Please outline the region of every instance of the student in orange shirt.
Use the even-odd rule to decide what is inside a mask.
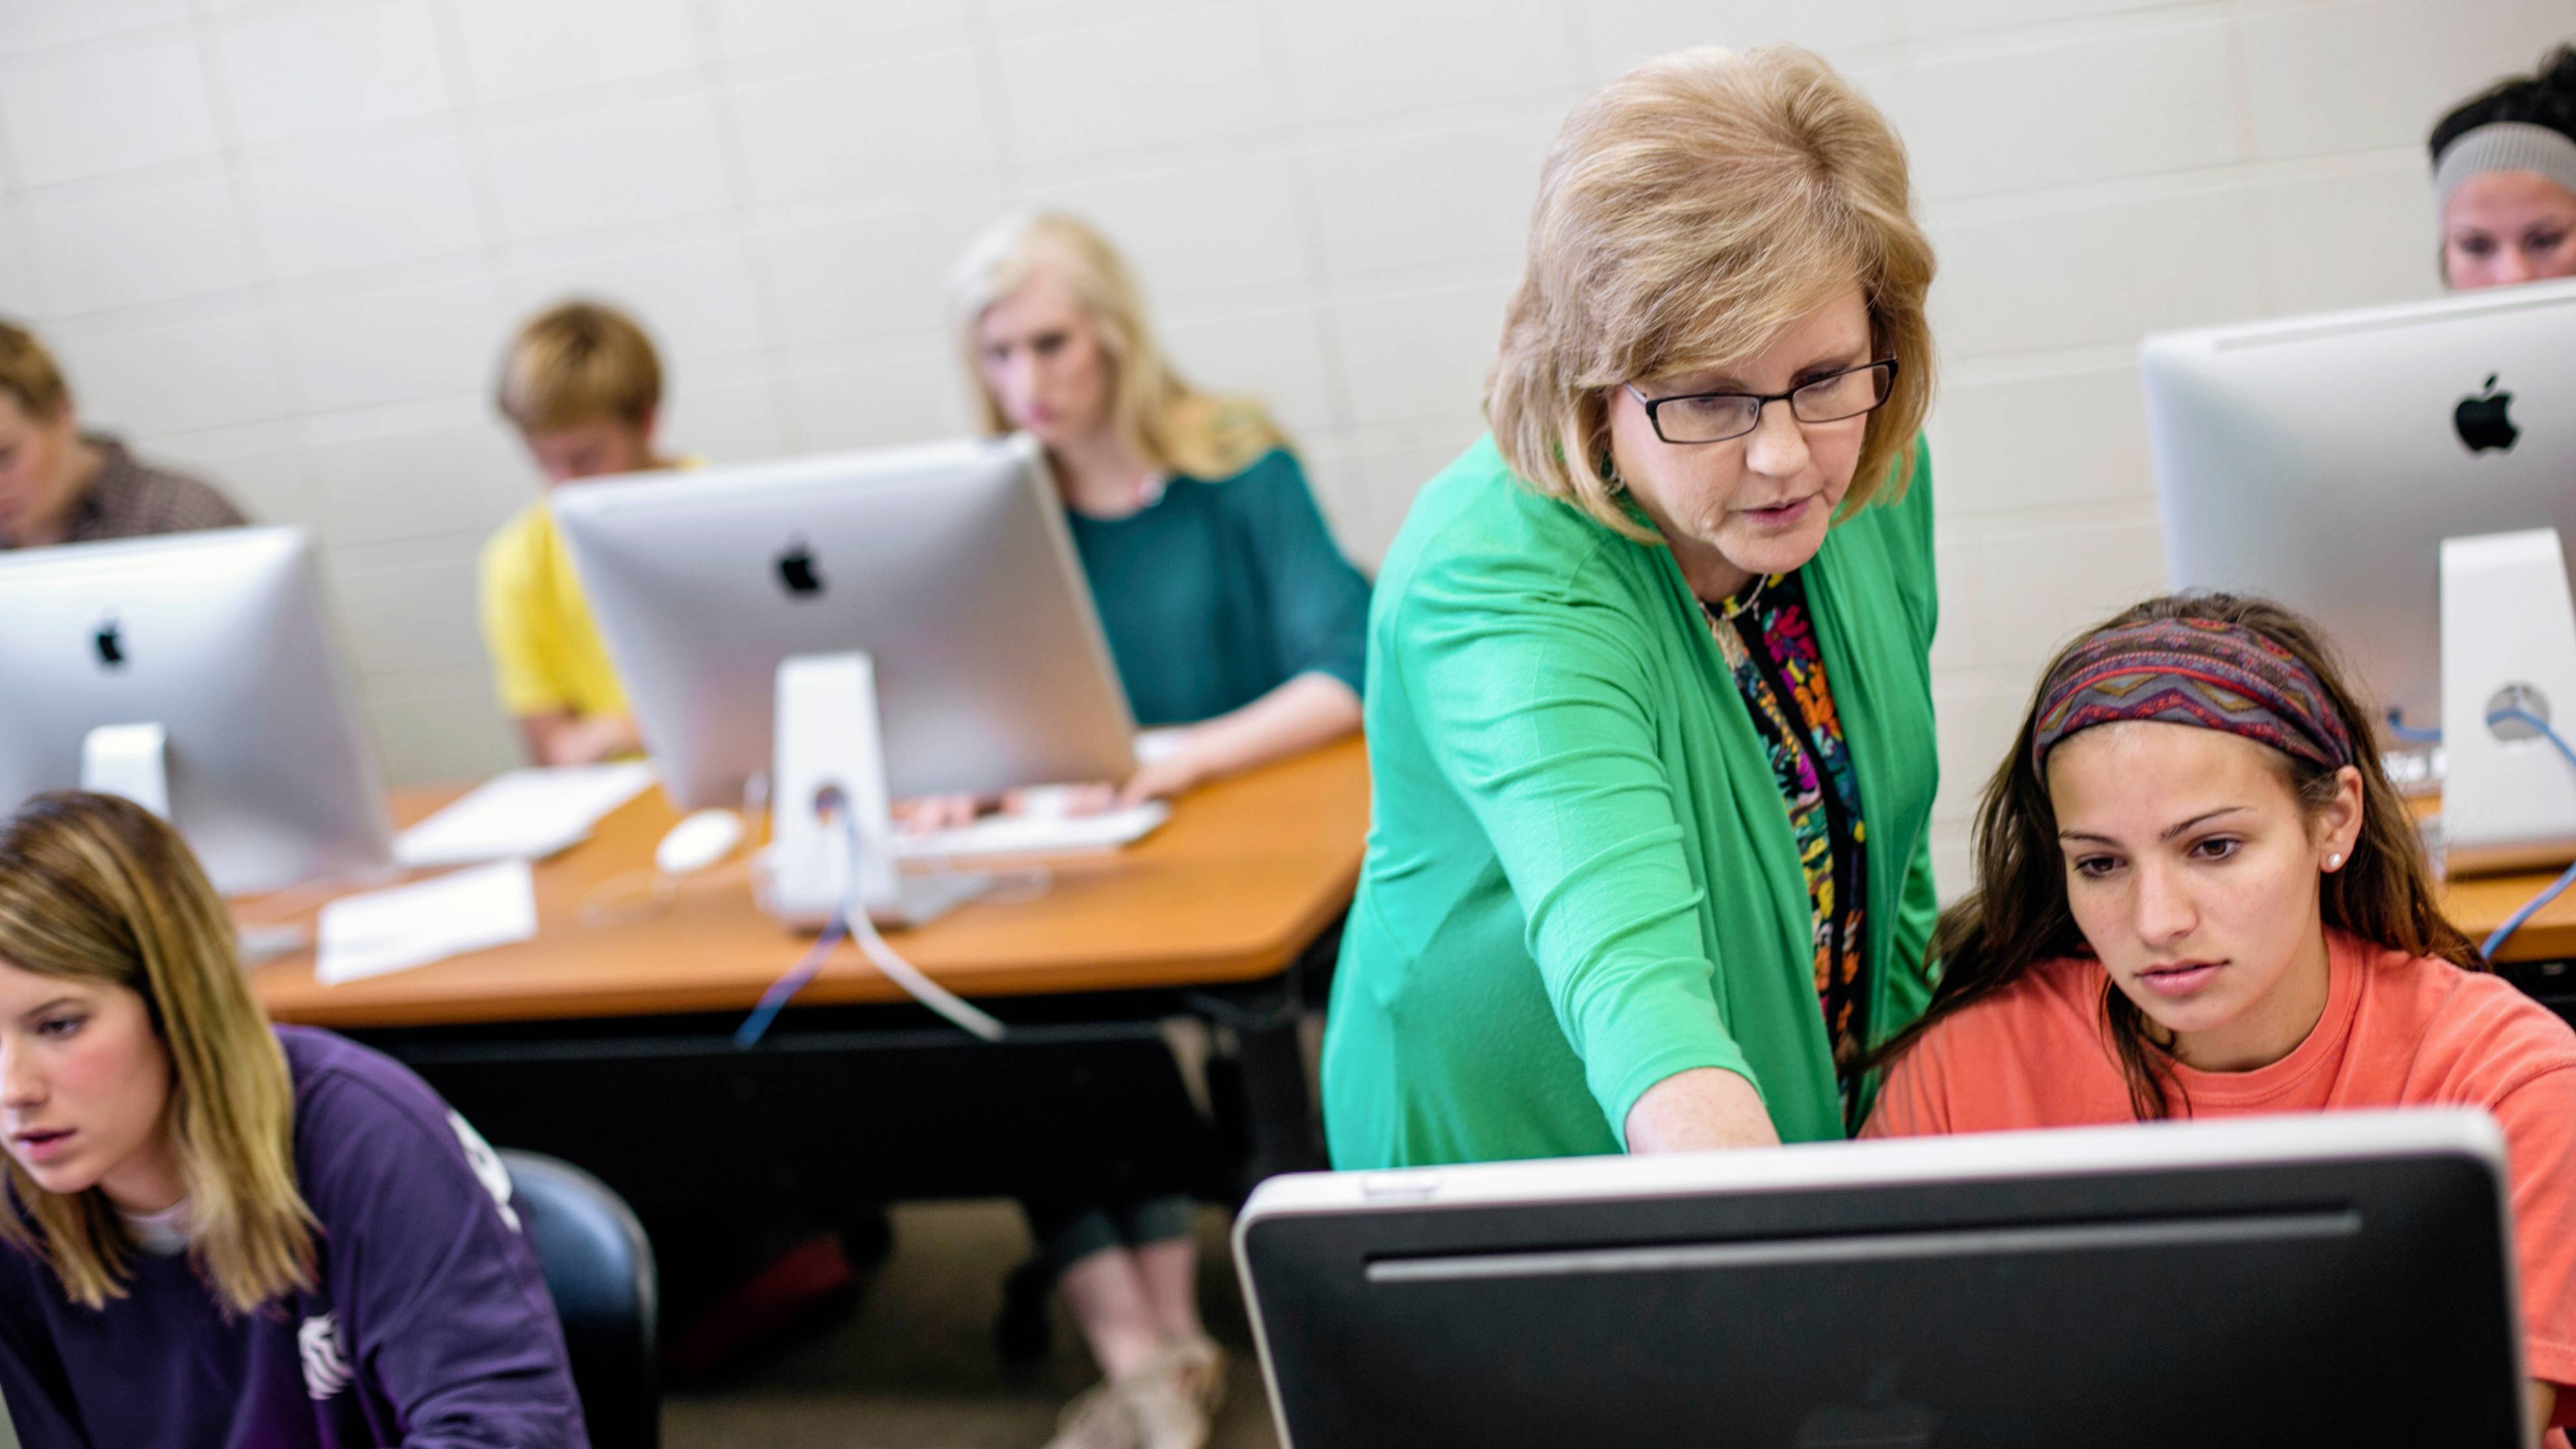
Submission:
[[[2497,976],[2442,913],[2411,815],[2378,764],[2367,713],[2309,624],[2265,601],[2207,594],[2150,600],[2089,632],[2052,662],[2011,754],[1984,791],[1974,833],[1982,888],[1944,913],[1932,941],[1945,972],[1924,1017],[1880,1051],[1890,1071],[1863,1136],[1905,1136],[2155,1119],[2435,1104],[2484,1108],[2501,1123],[2507,1142],[2531,1391],[2542,1426],[2576,1420],[2576,1176],[2576,1031]]]

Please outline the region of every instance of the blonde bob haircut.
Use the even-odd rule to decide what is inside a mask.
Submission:
[[[645,427],[661,403],[664,379],[657,352],[642,326],[618,308],[592,301],[571,300],[549,308],[524,324],[505,354],[495,397],[497,409],[524,432],[546,432],[604,420]]]
[[[985,313],[1042,274],[1062,284],[1089,320],[1108,363],[1111,421],[1124,445],[1145,462],[1163,472],[1210,480],[1231,477],[1288,441],[1263,408],[1251,399],[1208,394],[1189,385],[1168,362],[1150,326],[1144,299],[1123,259],[1107,239],[1089,224],[1067,213],[1042,211],[1006,215],[971,244],[958,266],[953,287],[954,312],[968,375],[973,379],[982,427],[992,435],[1011,430],[1000,402],[985,379],[977,333]]]
[[[169,826],[129,800],[96,794],[58,792],[36,796],[0,824],[0,959],[37,975],[125,988],[141,995],[172,1066],[165,1125],[191,1214],[190,1253],[195,1269],[232,1313],[245,1313],[316,1280],[315,1220],[298,1192],[292,1157],[292,1085],[285,1057],[238,967],[229,915],[186,845]],[[95,1186],[74,1196],[46,1192],[12,1157],[5,1162],[11,1209],[0,1213],[0,1235],[48,1262],[71,1301],[96,1310],[124,1293],[133,1244],[119,1213]]]
[[[1634,539],[1656,538],[1622,503],[1609,462],[1608,391],[1622,384],[1731,365],[1754,355],[1793,322],[1857,285],[1869,309],[1876,355],[1899,362],[1889,397],[1869,418],[1844,515],[1862,508],[1892,474],[1901,492],[1932,392],[1934,361],[1924,307],[1935,258],[1911,212],[1906,153],[1886,119],[1823,60],[1795,46],[1766,46],[1739,53],[1708,47],[1664,56],[1632,70],[1580,104],[1564,123],[1544,162],[1523,277],[1510,302],[1485,404],[1499,450],[1520,480]]]

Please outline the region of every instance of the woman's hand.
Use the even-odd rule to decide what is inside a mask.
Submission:
[[[588,765],[644,752],[644,744],[632,716],[624,713],[583,717],[561,712],[521,718],[522,734],[531,755],[544,767]]]
[[[972,794],[947,794],[922,797],[894,802],[889,812],[898,830],[906,835],[925,835],[972,824],[982,811],[983,801]]]

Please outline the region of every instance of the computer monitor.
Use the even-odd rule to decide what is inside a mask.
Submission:
[[[2353,659],[2379,702],[2428,729],[2439,721],[2438,558],[2442,538],[2553,526],[2576,539],[2576,282],[2469,291],[2431,302],[2160,334],[2145,338],[2139,355],[2171,583],[2268,595],[2317,619]]]
[[[553,511],[668,795],[681,807],[742,804],[746,781],[771,769],[776,667],[789,657],[863,651],[873,659],[889,788],[896,798],[934,793],[987,793],[1037,783],[1124,779],[1134,769],[1132,716],[1037,445],[1018,436],[570,484],[553,493]]]
[[[85,742],[102,726],[157,725],[164,731],[168,814],[221,892],[233,894],[277,889],[319,877],[359,878],[390,867],[391,830],[381,778],[344,652],[329,622],[313,542],[300,528],[250,528],[0,553],[0,803],[12,809],[34,793],[82,786]]]
[[[2301,1444],[2516,1449],[2529,1443],[2500,1131],[2478,1113],[2333,1114],[1632,1158],[1617,1157],[1273,1178],[1239,1215],[1235,1243],[1283,1449],[1393,1449],[1435,1444],[1491,1449],[2013,1446],[2120,1449]]]

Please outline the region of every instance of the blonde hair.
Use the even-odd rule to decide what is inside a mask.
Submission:
[[[21,410],[31,419],[43,421],[58,419],[70,402],[69,389],[53,356],[31,332],[0,319],[0,392],[14,397]]]
[[[551,307],[523,325],[505,356],[496,392],[497,409],[524,431],[546,431],[610,418],[640,427],[646,424],[662,400],[662,369],[652,342],[638,323],[618,309],[597,302],[574,300]]]
[[[1005,216],[972,244],[959,265],[953,289],[955,315],[969,378],[973,379],[983,428],[992,435],[1011,429],[998,399],[983,379],[975,332],[986,311],[1043,272],[1064,284],[1091,322],[1107,360],[1110,376],[1110,418],[1123,444],[1156,469],[1211,480],[1237,474],[1287,439],[1261,406],[1247,398],[1212,395],[1193,388],[1169,365],[1152,331],[1142,295],[1116,248],[1088,223],[1062,212],[1032,212]]]
[[[1858,511],[1890,475],[1907,471],[1933,387],[1934,360],[1923,302],[1935,268],[1930,244],[1911,214],[1906,154],[1884,117],[1820,58],[1793,46],[1767,46],[1740,53],[1705,47],[1650,60],[1587,99],[1567,118],[1544,163],[1523,278],[1510,302],[1485,404],[1498,448],[1520,480],[1634,539],[1656,536],[1629,516],[1607,471],[1607,389],[1636,380],[1736,363],[1756,353],[1787,326],[1856,284],[1866,300],[1877,354],[1899,362],[1888,399],[1869,417],[1845,512]]]
[[[164,1121],[190,1212],[190,1254],[196,1269],[232,1312],[241,1313],[316,1281],[315,1220],[297,1189],[292,1156],[293,1087],[283,1053],[237,962],[229,916],[189,849],[169,826],[130,801],[102,795],[60,791],[34,797],[0,824],[0,959],[39,975],[120,987],[140,993],[171,1062],[171,1085]],[[5,1163],[12,1210],[0,1212],[0,1235],[48,1262],[71,1301],[96,1310],[123,1293],[132,1241],[118,1212],[96,1186],[72,1196],[47,1192],[12,1158]]]

